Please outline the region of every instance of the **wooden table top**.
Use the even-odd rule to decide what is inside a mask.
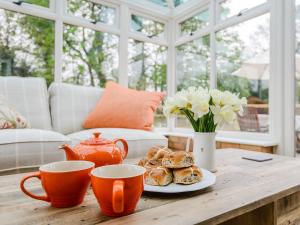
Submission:
[[[296,191],[300,191],[300,160],[276,155],[271,155],[274,160],[263,162],[256,162],[242,159],[241,157],[246,155],[261,154],[266,153],[256,153],[242,150],[230,149],[217,151],[217,181],[215,185],[205,190],[192,193],[169,195],[165,194],[145,193],[139,202],[135,213],[131,215],[119,218],[110,218],[101,214],[95,198],[90,189],[82,205],[73,208],[57,209],[51,207],[45,202],[34,200],[23,194],[19,188],[19,182],[23,174],[0,176],[0,224],[3,225],[7,224],[11,225],[56,224],[63,225],[70,224],[74,225],[79,224],[99,224],[104,225],[115,224],[128,224],[132,225],[139,224],[147,225],[160,224],[216,224],[238,216]],[[27,187],[35,193],[41,193],[40,184],[38,180],[33,179],[27,182]]]

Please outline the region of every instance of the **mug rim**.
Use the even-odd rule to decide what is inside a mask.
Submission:
[[[138,165],[128,164],[114,164],[112,165],[107,165],[95,168],[91,171],[91,175],[97,178],[112,179],[124,179],[136,177],[143,175],[146,171],[146,168],[143,167]],[[100,169],[100,171],[106,169],[104,168],[117,167],[123,167],[121,166],[130,167],[134,167],[139,169],[141,171],[138,174],[129,176],[119,176],[115,177],[111,176],[103,176],[96,174]]]
[[[41,172],[48,173],[65,173],[81,171],[95,167],[95,163],[89,161],[81,160],[66,160],[62,161],[58,161],[46,164],[43,165],[39,167],[39,171]],[[52,165],[61,164],[75,164],[73,163],[84,164],[85,164],[83,168],[77,168],[65,170],[49,170],[49,168],[45,168]]]

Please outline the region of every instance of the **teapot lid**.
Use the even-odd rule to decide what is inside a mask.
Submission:
[[[101,137],[101,133],[99,132],[95,132],[93,133],[94,137],[92,137],[89,139],[81,141],[80,143],[84,145],[102,145],[111,144],[112,142],[112,141],[102,138]]]

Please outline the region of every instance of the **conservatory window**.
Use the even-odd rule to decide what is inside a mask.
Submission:
[[[210,63],[210,37],[211,36],[207,35],[200,38],[190,42],[177,46],[176,51],[176,87],[177,91],[193,86],[207,88],[209,87]],[[181,127],[183,128],[190,127],[188,120],[183,116],[178,116],[176,120],[176,127]]]
[[[130,88],[141,90],[153,91],[166,92],[167,90],[167,67],[166,63],[167,51],[167,47],[145,42],[129,39],[129,56],[128,54],[129,62],[129,68],[128,83]],[[155,127],[166,127],[166,119],[163,115],[162,108],[159,108],[156,113],[155,118]]]
[[[227,28],[216,33],[216,56],[217,78],[217,83],[218,89],[239,93],[241,97],[246,97],[248,101],[248,105],[243,116],[239,116],[237,122],[231,126],[224,128],[226,130],[237,130],[251,132],[268,132],[269,124],[269,91],[270,69],[270,14],[266,14],[228,28]]]
[[[84,0],[68,0],[67,3],[67,10],[69,14],[86,19],[90,21],[95,24],[99,22],[111,25],[115,24],[116,12],[115,8],[110,7],[90,1]]]
[[[207,9],[205,9],[195,15],[184,21],[180,23],[180,32],[181,36],[188,35],[192,35],[197,31],[203,28],[209,24],[209,10]]]
[[[267,2],[267,0],[252,0],[248,1],[234,0],[219,0],[219,8],[220,20],[223,20],[233,16],[238,16],[242,15],[243,12],[262,4]]]
[[[88,86],[97,86],[104,87],[107,80],[118,81],[118,46],[119,38],[114,35],[93,30],[87,28],[68,25],[64,25],[63,44],[63,68],[62,79],[64,82]]]
[[[165,27],[163,23],[159,22],[149,19],[135,15],[132,15],[131,18],[131,28],[133,31],[140,32],[150,38],[157,37],[163,37],[164,35],[164,33]]]
[[[11,11],[0,9],[0,19],[1,23],[0,30],[0,63],[1,65],[0,76],[18,76],[39,77],[43,77],[46,79],[48,86],[54,79],[54,42],[55,38],[54,33],[54,22],[46,19],[36,17],[13,12]]]

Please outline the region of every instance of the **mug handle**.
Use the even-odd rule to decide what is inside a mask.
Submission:
[[[122,213],[124,210],[124,181],[120,180],[115,180],[113,184],[113,195],[112,195],[113,211],[116,213]]]
[[[125,159],[128,153],[128,145],[126,141],[127,140],[121,139],[116,139],[112,142],[115,144],[120,141],[122,143],[123,147],[123,159]]]
[[[25,185],[24,187],[25,182],[27,179],[35,177],[39,179],[40,180],[41,180],[41,176],[40,172],[34,172],[36,173],[32,173],[26,176],[21,180],[20,185],[21,190],[27,195],[31,197],[32,198],[39,200],[46,201],[46,202],[50,202],[50,198],[47,195],[43,196],[39,196],[32,193],[26,190]]]

